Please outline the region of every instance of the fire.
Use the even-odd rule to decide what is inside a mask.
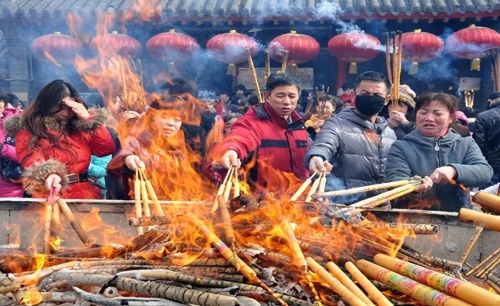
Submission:
[[[130,7],[122,14],[121,21],[125,23],[129,22],[135,19],[139,19],[141,21],[148,21],[160,18],[162,15],[162,1],[158,0],[134,0]]]
[[[22,303],[29,306],[40,304],[42,302],[43,298],[41,294],[37,288],[31,288],[26,291],[25,291],[23,296],[21,299],[21,303]]]

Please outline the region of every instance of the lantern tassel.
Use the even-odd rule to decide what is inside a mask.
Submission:
[[[411,63],[408,73],[411,75],[416,75],[418,73],[419,63],[415,61]]]
[[[356,62],[352,62],[349,64],[349,68],[348,73],[351,74],[357,74],[358,72],[358,67]]]
[[[227,70],[227,75],[230,75],[234,77],[237,75],[237,68],[235,64],[229,64]]]
[[[471,69],[469,70],[474,71],[480,71],[480,58],[474,58],[471,62]]]

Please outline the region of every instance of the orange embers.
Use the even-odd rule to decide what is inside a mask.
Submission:
[[[34,269],[35,271],[31,274],[23,278],[22,285],[26,287],[36,285],[40,276],[40,273],[43,267],[47,264],[46,259],[46,255],[42,254],[35,254],[35,265]],[[22,296],[20,302],[26,305],[36,305],[42,302],[43,299],[41,294],[36,287],[31,287],[24,291]]]
[[[33,287],[24,292],[20,302],[24,304],[29,306],[34,305],[36,305],[42,302],[43,298],[41,294],[37,288]]]

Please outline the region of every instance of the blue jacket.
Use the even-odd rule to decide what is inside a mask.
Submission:
[[[435,184],[427,193],[414,196],[409,196],[396,202],[396,206],[402,206],[421,209],[427,209],[458,212],[461,207],[470,207],[469,192],[461,189],[459,183],[471,188],[488,183],[493,173],[492,169],[487,162],[475,141],[470,137],[462,137],[452,129],[446,136],[440,138],[426,137],[415,130],[402,139],[395,142],[391,148],[387,159],[386,176],[386,181],[394,181],[406,179],[414,176],[429,177],[436,168],[444,166],[453,166],[457,172],[456,180],[457,184]]]
[[[108,155],[103,157],[99,157],[91,155],[91,161],[88,169],[88,173],[89,177],[90,177],[96,181],[96,185],[102,189],[106,189],[105,178],[107,174],[107,165],[110,161],[112,156]]]

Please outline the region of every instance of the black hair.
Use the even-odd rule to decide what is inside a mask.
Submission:
[[[168,93],[171,95],[182,94],[187,93],[195,97],[199,96],[198,95],[198,90],[197,85],[193,82],[191,82],[181,78],[174,78],[169,81],[163,86],[161,87],[164,89],[168,89]]]
[[[348,89],[354,89],[354,84],[351,82],[345,82],[342,86],[342,90],[344,90],[344,91]]]
[[[445,106],[449,110],[450,115],[454,117],[455,112],[457,109],[458,101],[457,97],[453,96],[453,95],[442,92],[426,92],[416,98],[416,107],[415,109],[417,113],[418,110],[434,101],[438,102]]]
[[[297,80],[287,75],[279,73],[275,73],[270,75],[267,81],[266,86],[266,91],[270,92],[276,88],[280,86],[296,86],[298,90],[298,92],[300,92],[300,88],[299,84]]]
[[[378,83],[382,82],[386,84],[387,92],[390,88],[390,84],[388,80],[384,74],[379,72],[373,71],[367,71],[360,74],[358,74],[355,80],[355,88],[359,86],[362,81],[376,82]]]

